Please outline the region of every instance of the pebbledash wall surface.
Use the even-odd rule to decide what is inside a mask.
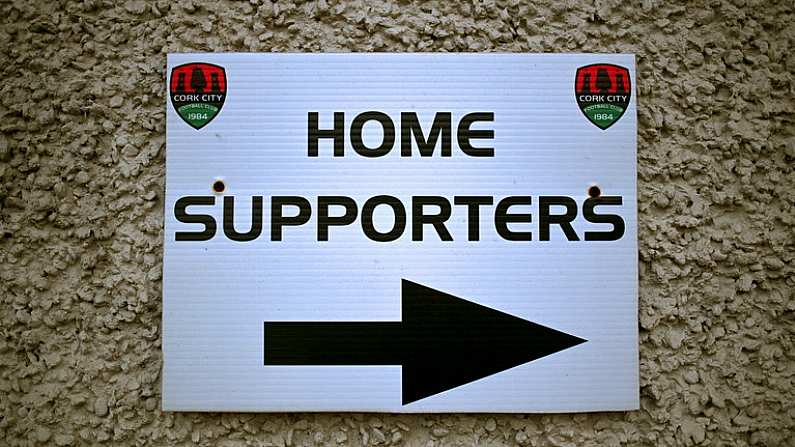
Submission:
[[[530,4],[516,1],[428,2],[248,1],[244,2],[46,1],[0,2],[0,400],[0,445],[218,445],[222,446],[313,445],[531,445],[535,446],[694,445],[795,445],[795,274],[795,80],[795,5],[790,1],[554,1]],[[280,51],[620,52],[637,54],[641,409],[635,412],[543,415],[233,414],[162,413],[159,409],[166,53],[195,51]]]

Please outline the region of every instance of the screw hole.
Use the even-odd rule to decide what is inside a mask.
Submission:
[[[594,185],[589,187],[588,191],[588,195],[592,198],[597,198],[601,196],[601,190],[598,186]]]
[[[217,180],[213,183],[212,187],[213,191],[217,193],[223,193],[225,189],[225,185],[223,181],[221,180]]]

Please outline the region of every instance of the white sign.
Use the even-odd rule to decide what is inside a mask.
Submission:
[[[163,410],[196,411],[558,412],[637,409],[639,404],[637,309],[636,132],[635,64],[633,55],[433,54],[173,54],[168,57],[167,152],[163,325]]]

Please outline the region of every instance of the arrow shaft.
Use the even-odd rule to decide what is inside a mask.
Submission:
[[[264,365],[400,365],[402,359],[399,347],[401,335],[401,322],[264,322]]]

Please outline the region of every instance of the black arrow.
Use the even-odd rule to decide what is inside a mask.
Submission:
[[[402,401],[404,405],[580,344],[586,340],[438,291],[404,279],[402,283],[402,322],[264,322],[264,365],[402,365]]]

